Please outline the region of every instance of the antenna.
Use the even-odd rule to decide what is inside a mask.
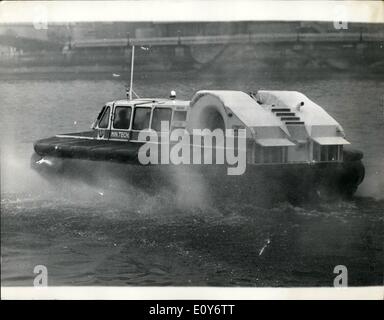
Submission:
[[[135,47],[136,46],[132,45],[131,58],[131,68],[130,81],[130,85],[127,99],[132,100],[134,94],[136,97],[137,98],[141,98],[134,92],[133,87],[133,79],[134,65]]]
[[[129,100],[132,100],[133,86],[133,79],[134,59],[135,47],[136,46],[132,45],[131,58],[131,68],[130,83],[129,96]]]

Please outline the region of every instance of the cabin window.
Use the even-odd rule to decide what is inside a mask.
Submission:
[[[97,120],[101,120],[100,119],[103,114],[106,107],[107,106],[103,106],[103,107],[99,113],[97,117]]]
[[[342,146],[338,145],[321,145],[317,143],[314,143],[313,148],[313,160],[316,161],[325,161],[323,162],[332,161],[339,161],[342,150]]]
[[[338,159],[338,154],[339,146],[337,145],[329,145],[328,148],[328,161],[337,161]]]
[[[164,121],[168,122],[168,131],[171,120],[172,113],[172,109],[166,108],[156,108],[153,110],[152,123],[152,129],[158,132],[162,131],[161,130],[161,122]]]
[[[320,160],[323,161],[327,161],[328,159],[327,152],[328,146],[320,146]]]
[[[263,162],[262,157],[262,147],[256,144],[255,143],[254,152],[254,162],[257,163],[261,163]]]
[[[109,121],[110,115],[110,107],[107,107],[104,113],[99,122],[98,128],[104,128],[102,129],[108,128]]]
[[[151,108],[145,107],[136,107],[134,110],[134,116],[132,129],[135,130],[140,130],[149,129],[150,120],[151,112]]]
[[[315,161],[319,161],[320,159],[320,148],[321,146],[319,144],[315,143],[313,143],[313,160]]]
[[[131,118],[132,108],[130,107],[117,106],[115,109],[114,119],[113,123],[113,127],[116,129],[123,129],[127,130],[130,126],[130,122]]]
[[[187,115],[187,111],[176,111],[174,112],[173,121],[186,121]]]
[[[283,148],[281,147],[264,147],[263,149],[263,153],[264,163],[282,163],[283,161]]]

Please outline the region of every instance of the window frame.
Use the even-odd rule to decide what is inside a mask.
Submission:
[[[106,130],[110,128],[111,118],[111,111],[112,107],[108,105],[107,105],[103,107],[105,108],[105,109],[97,123],[97,129]],[[100,124],[104,117],[107,112],[109,112],[108,121],[107,126],[105,127],[101,127]]]
[[[328,145],[327,148],[327,158],[329,162],[332,162],[339,161],[339,145]],[[335,159],[333,161],[331,158],[332,155],[335,155]]]
[[[134,107],[130,106],[118,105],[116,105],[114,109],[113,116],[113,120],[111,125],[111,129],[121,131],[131,131],[132,125],[133,125],[133,121]],[[114,125],[114,124],[116,117],[116,112],[117,108],[124,108],[131,109],[131,111],[129,123],[129,127],[126,129],[115,128]]]
[[[188,111],[186,110],[173,110],[172,123],[173,121],[182,122],[186,122],[187,120]],[[185,113],[185,119],[181,120],[179,119],[175,119],[175,117],[177,113]]]
[[[278,164],[285,163],[284,159],[285,157],[285,150],[283,146],[269,146],[265,147],[262,147],[262,163],[265,164]],[[279,161],[274,161],[274,160],[278,160]]]
[[[147,106],[134,106],[133,114],[132,116],[132,120],[131,131],[138,132],[145,130],[150,130],[151,126],[152,119],[152,115],[153,107]],[[138,109],[148,109],[150,110],[150,114],[148,128],[140,129],[134,129],[134,122],[136,114],[136,110]]]
[[[158,131],[154,129],[153,128],[153,116],[155,109],[164,110],[170,110],[171,112],[169,124],[169,131],[171,131],[172,124],[173,122],[174,110],[170,107],[160,107],[156,106],[152,108],[151,114],[150,127],[149,129],[159,133],[163,131]],[[161,127],[161,122],[160,125]]]
[[[140,140],[138,140],[139,132],[142,131],[151,131],[151,127],[153,111],[154,106],[138,106],[134,105],[133,108],[133,110],[131,122],[131,126],[130,133],[131,131],[130,137],[131,135],[131,141],[140,142]],[[136,111],[137,108],[141,108],[150,109],[150,116],[149,123],[149,127],[144,129],[135,129],[133,128]]]
[[[341,145],[321,145],[318,143],[314,142],[313,145],[312,157],[312,161],[317,162],[338,162],[342,161],[342,154],[343,146]],[[331,160],[330,157],[330,151],[333,146],[335,152],[336,158],[335,160]],[[323,154],[325,156],[325,160],[321,159]]]

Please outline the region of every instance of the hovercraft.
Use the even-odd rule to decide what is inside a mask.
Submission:
[[[101,109],[90,131],[61,134],[34,142],[35,153],[31,159],[32,167],[44,175],[61,174],[72,177],[87,176],[96,176],[106,171],[113,171],[120,178],[135,186],[152,191],[168,189],[178,192],[182,189],[184,197],[188,198],[198,189],[203,197],[224,203],[226,199],[250,203],[281,200],[298,201],[320,196],[334,196],[350,197],[355,193],[365,174],[362,152],[348,148],[349,143],[340,124],[321,107],[301,93],[294,91],[272,91],[260,90],[254,93],[226,90],[205,90],[196,92],[190,101],[176,99],[176,94],[173,90],[169,98],[133,98],[134,92],[132,88],[134,53],[134,45],[132,49],[131,82],[127,99],[108,102]]]
[[[330,195],[353,196],[364,177],[364,167],[361,160],[363,156],[362,152],[344,148],[349,144],[342,128],[326,111],[299,92],[289,91],[260,91],[248,94],[240,91],[198,91],[190,101],[179,100],[173,95],[168,99],[130,99],[107,102],[101,110],[90,131],[74,133],[60,134],[35,142],[32,166],[41,172],[71,171],[71,159],[91,161],[118,162],[126,165],[126,178],[133,183],[143,184],[146,188],[180,187],[180,180],[186,186],[197,177],[209,192],[215,193],[217,197],[234,197],[243,201],[259,197],[300,199],[309,194],[321,193]],[[235,169],[233,163],[215,161],[221,148],[227,149],[227,135],[221,143],[216,133],[231,128],[232,137],[239,137],[241,130],[244,149],[239,148],[240,142],[232,144],[232,148],[236,149],[232,157],[244,153],[245,168],[232,175],[228,169]],[[180,137],[171,139],[175,129],[193,137],[180,147]],[[198,151],[201,159],[210,154],[213,159],[200,165],[192,160]],[[178,157],[178,164],[169,160],[174,155],[188,149],[187,156]],[[140,161],[140,150],[145,147],[145,161]],[[210,153],[206,149],[207,141],[215,141],[210,147]],[[168,161],[164,163],[160,159],[166,152]],[[196,140],[195,129],[201,130]],[[156,141],[149,141],[152,136],[158,137]]]

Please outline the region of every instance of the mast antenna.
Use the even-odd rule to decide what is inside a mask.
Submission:
[[[127,99],[132,100],[134,94],[136,97],[137,98],[141,98],[134,92],[133,87],[133,79],[134,65],[135,47],[136,46],[132,45],[131,56],[131,62],[130,85]]]

